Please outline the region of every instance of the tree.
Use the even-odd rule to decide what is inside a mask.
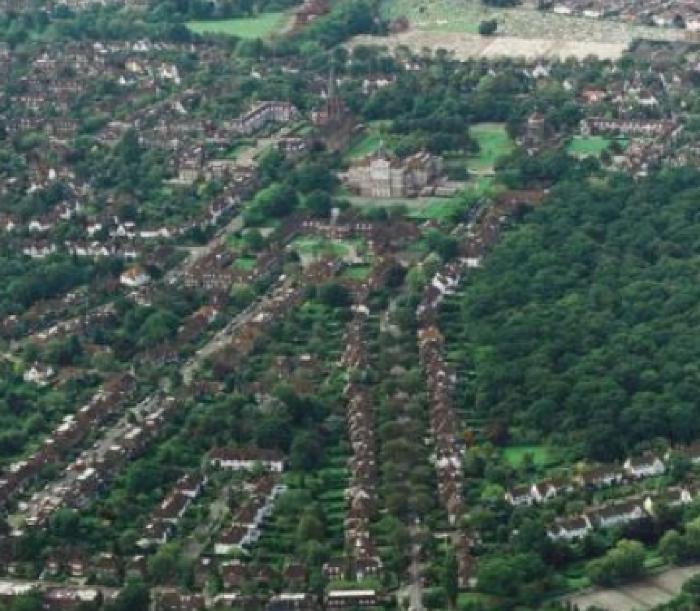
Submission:
[[[344,286],[335,282],[329,282],[322,285],[318,290],[318,297],[321,302],[330,307],[335,308],[345,308],[350,306],[352,300],[349,290]]]
[[[453,608],[456,604],[459,590],[458,579],[458,562],[454,549],[450,547],[446,553],[445,561],[443,569],[443,586],[445,590],[449,604]]]
[[[105,607],[106,611],[148,611],[150,604],[150,593],[148,588],[143,582],[134,580],[129,580],[119,594],[115,601],[109,604]]]
[[[322,520],[314,512],[308,511],[302,515],[297,528],[297,539],[301,544],[311,540],[322,541],[324,536],[325,528]]]
[[[169,543],[164,545],[153,555],[148,558],[148,568],[150,576],[155,583],[172,583],[182,572],[183,566],[181,560],[182,559],[180,546],[174,543]]]
[[[23,595],[13,598],[11,604],[8,608],[9,611],[41,611],[44,609],[41,595],[37,592]]]
[[[71,509],[63,509],[56,511],[50,519],[50,525],[53,533],[62,538],[71,539],[75,539],[79,536],[80,518],[77,512]]]
[[[698,574],[693,576],[683,583],[682,588],[682,592],[690,596],[695,603],[700,603],[700,574]]]
[[[643,574],[645,553],[643,546],[640,542],[622,539],[618,542],[614,548],[608,551],[604,557],[590,562],[586,568],[586,573],[593,583],[601,585],[610,585],[639,577]]]
[[[659,551],[662,557],[668,562],[673,564],[677,564],[683,561],[685,557],[685,548],[682,536],[675,530],[668,530],[662,537],[659,542]]]
[[[478,31],[480,35],[485,36],[490,36],[496,33],[498,25],[497,21],[494,19],[489,20],[484,20],[479,23]]]
[[[331,211],[332,205],[332,198],[326,191],[316,190],[307,195],[306,205],[315,216],[324,217],[328,217]]]
[[[477,573],[477,584],[480,591],[498,596],[507,596],[511,597],[517,595],[523,584],[536,579],[546,578],[546,572],[543,562],[537,555],[530,553],[524,554],[513,554],[506,557],[494,556],[485,558],[479,565]]]
[[[318,466],[322,456],[322,448],[318,438],[312,431],[302,431],[294,437],[290,450],[290,459],[292,468],[296,470],[311,471]]]
[[[279,183],[275,183],[270,186],[258,192],[254,200],[253,210],[264,218],[267,217],[279,218],[291,213],[298,206],[298,197],[296,191],[287,185]]]

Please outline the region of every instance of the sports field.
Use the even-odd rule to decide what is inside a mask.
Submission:
[[[283,30],[289,18],[289,12],[271,12],[261,14],[255,17],[217,20],[193,21],[187,22],[188,28],[197,34],[220,34],[234,36],[246,39],[265,38]]]
[[[468,159],[467,166],[470,171],[477,173],[493,172],[494,166],[498,159],[510,153],[514,149],[514,144],[509,136],[503,123],[479,123],[470,127],[470,135],[476,140],[479,145],[479,152]]]

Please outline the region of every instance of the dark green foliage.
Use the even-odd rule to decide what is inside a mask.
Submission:
[[[546,203],[503,239],[486,261],[484,268],[473,274],[463,300],[460,321],[448,329],[448,336],[460,330],[458,343],[466,366],[477,374],[465,381],[464,406],[490,418],[506,419],[511,425],[566,441],[574,452],[605,461],[622,456],[637,444],[661,436],[684,444],[700,434],[698,397],[700,375],[691,364],[700,359],[700,346],[693,340],[700,316],[697,276],[700,271],[700,245],[697,228],[700,176],[694,172],[669,172],[637,184],[619,177],[603,182],[578,181],[557,187]]]
[[[478,30],[480,35],[485,36],[490,36],[496,33],[498,25],[495,19],[480,21]]]

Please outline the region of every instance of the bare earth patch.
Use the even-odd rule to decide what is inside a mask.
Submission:
[[[436,32],[420,30],[409,31],[387,37],[359,36],[351,40],[351,46],[364,45],[374,45],[385,46],[392,51],[399,46],[405,46],[417,52],[426,47],[433,49],[443,49],[453,52],[457,59],[464,60],[475,58],[522,57],[530,60],[543,57],[564,59],[568,57],[584,58],[591,55],[604,59],[615,59],[620,57],[627,48],[627,42],[613,43],[577,41],[571,40],[558,40],[542,38],[521,38],[510,36],[483,37],[475,34],[451,32]]]
[[[641,582],[612,589],[597,589],[590,592],[569,597],[565,599],[583,609],[593,606],[612,611],[637,611],[651,609],[670,600],[680,592],[682,584],[688,579],[700,571],[700,565],[672,568]]]
[[[452,51],[458,59],[510,57],[539,58],[584,58],[592,54],[602,59],[617,59],[634,39],[675,41],[684,39],[684,31],[674,28],[645,27],[614,20],[567,16],[533,10],[534,2],[526,2],[518,9],[495,9],[483,6],[479,0],[384,0],[382,7],[383,16],[389,20],[403,15],[408,18],[412,28],[407,32],[386,37],[358,37],[352,44],[375,44],[393,49],[399,45],[405,45],[418,53],[425,47]],[[494,18],[498,25],[498,34],[492,38],[478,35],[479,22]]]

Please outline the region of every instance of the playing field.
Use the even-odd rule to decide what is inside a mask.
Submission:
[[[493,172],[494,166],[497,160],[501,157],[508,154],[513,150],[514,144],[507,132],[504,123],[481,123],[471,126],[470,131],[470,135],[476,140],[479,145],[479,152],[468,159],[467,166],[470,171],[477,173]]]
[[[234,36],[246,39],[265,38],[282,30],[285,26],[289,18],[289,12],[271,12],[261,14],[255,17],[218,20],[194,21],[187,22],[187,26],[194,32],[200,34],[220,34]]]

